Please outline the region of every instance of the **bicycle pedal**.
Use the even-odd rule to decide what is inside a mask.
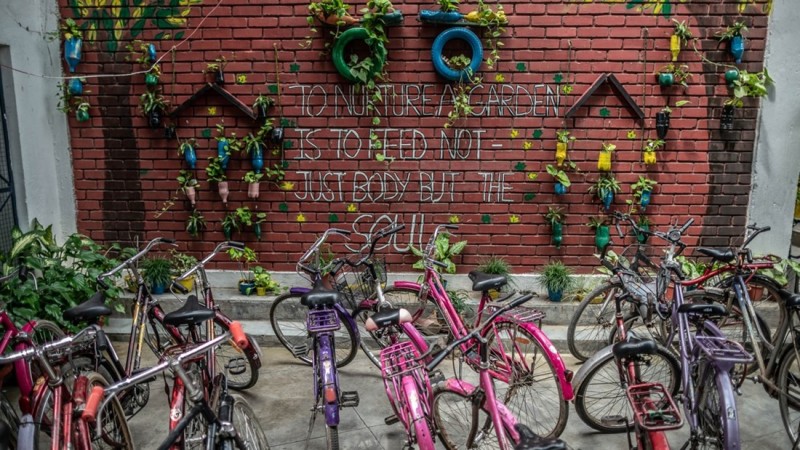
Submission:
[[[605,416],[600,419],[602,424],[609,426],[614,426],[628,423],[627,419],[623,416],[619,415],[608,415],[610,416]]]
[[[246,359],[242,357],[236,358],[231,358],[225,366],[229,374],[234,375],[240,375],[246,372],[248,365]]]
[[[339,402],[340,407],[357,407],[359,404],[359,396],[357,391],[342,391]]]
[[[392,416],[389,416],[384,419],[384,423],[387,425],[391,425],[395,424],[399,422],[399,418],[395,415],[390,415]]]
[[[293,346],[291,351],[293,356],[297,358],[303,357],[307,355],[309,351],[308,345],[306,344],[301,344]]]

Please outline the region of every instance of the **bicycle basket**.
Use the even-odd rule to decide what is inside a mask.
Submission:
[[[654,431],[676,429],[682,427],[682,419],[677,408],[671,396],[663,385],[659,383],[646,383],[629,386],[627,390],[627,395],[635,416],[634,420],[640,424],[644,429]]]
[[[375,293],[375,281],[370,272],[369,268],[365,267],[361,270],[357,270],[349,266],[345,266],[336,276],[336,288],[340,293],[344,295],[347,305],[351,309],[355,309],[362,300],[372,297]],[[385,284],[387,280],[387,275],[385,261],[378,259],[373,259],[373,263],[378,279],[381,284]]]
[[[403,411],[409,406],[404,404],[407,400],[404,395],[405,389],[403,382],[413,382],[416,386],[418,393],[422,396],[421,405],[426,411],[425,418],[433,417],[427,411],[428,399],[432,398],[432,390],[426,368],[416,359],[420,356],[415,346],[408,341],[393,344],[383,349],[380,354],[383,379],[393,410],[407,430],[411,424],[406,423],[407,418]],[[409,379],[409,374],[413,380]]]

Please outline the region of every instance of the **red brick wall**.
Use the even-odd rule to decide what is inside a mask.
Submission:
[[[509,22],[498,70],[482,69],[483,82],[472,101],[494,106],[448,131],[441,128],[450,109],[447,84],[434,73],[430,60],[430,47],[440,28],[415,21],[418,10],[433,7],[433,2],[396,2],[406,17],[404,25],[389,31],[389,87],[399,94],[384,103],[390,110],[378,128],[389,128],[388,145],[404,145],[385,150],[392,164],[377,162],[368,150],[369,117],[348,115],[338,92],[352,89],[336,72],[329,57],[320,55],[325,35],[317,35],[310,50],[299,47],[308,31],[305,1],[289,0],[277,4],[240,0],[217,3],[207,0],[187,15],[186,42],[162,61],[161,87],[175,106],[203,86],[205,64],[224,55],[229,61],[226,88],[247,105],[260,93],[267,94],[280,76],[281,107],[270,112],[287,120],[286,180],[295,183],[292,191],[264,187],[259,201],[248,200],[242,175],[250,168],[245,156],[233,155],[228,172],[232,194],[226,209],[205,177],[206,158],[215,155],[214,126],[220,122],[240,137],[256,129],[258,124],[217,96],[205,96],[176,118],[178,137],[198,139],[198,176],[203,184],[197,207],[210,224],[201,239],[192,239],[183,229],[190,207],[177,192],[176,174],[185,164],[177,153],[178,142],[149,127],[137,109],[139,96],[145,89],[142,75],[87,80],[93,117],[88,124],[70,119],[79,230],[102,241],[129,241],[162,235],[176,238],[192,252],[205,253],[223,238],[219,222],[226,211],[245,205],[268,214],[261,243],[248,231],[234,235],[256,249],[262,263],[275,270],[288,270],[316,235],[332,225],[331,214],[338,216],[337,226],[364,232],[379,218],[396,218],[408,226],[395,243],[398,250],[429,236],[434,226],[457,214],[460,222],[459,238],[469,240],[461,268],[471,267],[485,255],[504,255],[518,272],[531,272],[555,257],[586,272],[595,266],[593,236],[586,219],[601,212],[599,202],[586,190],[598,176],[596,161],[602,141],[616,143],[613,170],[624,186],[613,207],[624,211],[631,184],[643,173],[659,182],[647,214],[658,226],[695,217],[688,242],[722,246],[741,231],[745,220],[758,101],[749,100],[737,113],[736,132],[718,132],[721,106],[728,95],[722,69],[703,61],[688,48],[679,57],[695,73],[686,92],[677,87],[661,90],[653,73],[669,61],[670,19],[626,7],[625,3],[504,0]],[[688,21],[704,54],[709,60],[731,65],[732,59],[712,35],[738,18],[751,25],[743,69],[761,70],[768,17],[753,6],[738,17],[737,2],[701,1],[673,2],[672,17]],[[556,197],[544,166],[554,162],[555,134],[569,108],[603,72],[614,73],[645,113],[644,131],[609,88],[603,88],[565,125],[576,138],[569,155],[579,168],[568,195]],[[97,34],[97,46],[85,45],[80,74],[126,74],[139,68],[126,60],[125,44],[133,18],[123,28],[118,52],[108,52],[103,31]],[[674,112],[665,150],[658,153],[658,165],[646,167],[641,162],[641,138],[655,138],[654,116],[665,105],[683,99],[692,103]],[[565,207],[568,216],[563,247],[553,248],[543,214],[549,206]],[[460,157],[451,158],[440,136],[473,136],[472,147]],[[139,38],[156,43],[160,56],[179,40],[152,41],[159,30],[149,21]],[[381,198],[379,178],[409,180],[402,196],[389,188]],[[562,95],[554,76],[559,73],[575,88],[570,95]],[[388,248],[392,262],[413,263],[413,257]],[[61,0],[63,17],[75,17],[76,12]],[[325,173],[332,192],[318,186],[319,177]],[[235,73],[247,75],[246,84],[233,84]],[[521,115],[513,117],[503,103],[516,105]],[[413,155],[412,140],[428,149]],[[500,181],[509,191],[486,190]],[[363,188],[365,177],[372,177],[368,196]],[[537,181],[526,181],[527,173],[539,173]],[[463,2],[462,11],[474,9],[474,2]],[[537,95],[535,109],[525,92]],[[211,139],[201,137],[205,128],[213,130]],[[628,130],[636,130],[637,139],[628,139]],[[355,136],[359,135],[362,148],[357,153]]]

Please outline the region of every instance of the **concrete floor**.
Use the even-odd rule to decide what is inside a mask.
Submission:
[[[305,448],[312,402],[311,369],[295,360],[282,348],[264,348],[264,365],[261,369],[258,385],[242,394],[259,416],[272,448],[278,450]],[[341,449],[377,449],[400,450],[406,439],[401,424],[385,425],[384,420],[391,412],[379,372],[362,353],[352,363],[339,371],[343,391],[358,390],[361,402],[357,408],[347,408],[342,411],[339,432]],[[769,397],[760,386],[748,383],[738,401],[743,449],[789,449],[790,442],[783,428],[777,401]],[[151,384],[151,397],[147,407],[131,420],[131,427],[137,447],[143,449],[155,448],[166,435],[168,411],[163,379]],[[574,449],[627,449],[626,434],[599,434],[583,424],[571,405],[566,431],[560,436]],[[325,449],[324,417],[318,416],[308,445],[308,449]],[[670,440],[673,448],[680,448],[686,440],[688,424],[680,430],[670,432]],[[566,356],[567,365],[577,371],[574,360]]]

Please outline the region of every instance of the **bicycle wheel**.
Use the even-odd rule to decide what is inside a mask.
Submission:
[[[326,426],[326,434],[327,450],[339,450],[338,426]]]
[[[286,293],[276,298],[270,310],[269,316],[272,328],[279,342],[298,359],[311,366],[313,342],[306,329],[306,318],[307,308],[300,303],[301,294]],[[343,367],[352,361],[356,354],[358,348],[354,332],[350,327],[349,321],[337,309],[342,326],[335,334],[336,360],[337,367]]]
[[[265,434],[260,424],[258,417],[247,402],[242,398],[238,396],[233,396],[233,415],[232,422],[235,430],[247,446],[248,449],[257,450],[269,450],[269,445]]]
[[[508,377],[508,384],[496,381],[496,398],[507,406],[520,422],[526,424],[534,433],[546,438],[557,438],[565,428],[569,410],[559,381],[552,362],[538,341],[522,326],[508,322],[495,323],[492,331],[487,336],[489,348],[497,370]]]
[[[216,357],[216,369],[218,373],[225,373],[228,380],[228,385],[231,389],[238,390],[244,390],[250,388],[255,385],[259,377],[259,364],[253,357],[253,353],[248,352],[236,345],[232,338],[222,343],[215,351]],[[213,335],[218,336],[229,331],[229,327],[226,323],[215,317],[214,322],[215,331]],[[249,341],[251,346],[256,346],[257,344],[251,336],[247,335]]]
[[[696,396],[698,408],[698,423],[701,435],[697,437],[694,448],[699,450],[712,449],[722,450],[726,449],[741,448],[739,438],[738,417],[732,391],[732,385],[728,372],[717,369],[707,361],[701,361],[697,369],[698,379],[696,390]]]
[[[496,449],[500,448],[490,415],[483,406],[479,411],[477,422],[473,425],[473,398],[458,392],[439,388],[434,394],[433,401],[433,415],[435,426],[443,444],[448,450],[463,449]],[[467,440],[474,426],[475,430],[472,446],[468,446]],[[506,436],[511,436],[511,431],[506,428]]]
[[[778,372],[778,378],[776,381],[780,390],[779,401],[780,412],[784,427],[792,443],[796,442],[800,433],[800,362],[797,358],[797,354],[794,348],[791,348],[782,360]]]
[[[596,352],[608,345],[609,334],[615,329],[615,312],[614,296],[622,291],[622,285],[618,282],[609,281],[597,287],[584,297],[573,315],[567,330],[567,341],[570,353],[581,362],[585,361]]]
[[[93,449],[119,449],[134,450],[134,446],[124,411],[118,399],[115,396],[110,402],[103,413],[102,434],[98,436],[97,431],[95,426],[91,426],[89,431],[91,436]],[[91,372],[85,375],[88,379],[86,397],[88,398],[94,386],[108,387],[108,383],[104,376],[96,372]]]
[[[756,312],[763,320],[763,324],[767,327],[764,329],[772,331],[770,337],[773,343],[778,338],[777,334],[780,324],[784,319],[785,313],[780,301],[780,291],[781,287],[778,282],[767,276],[760,274],[755,274],[749,280],[745,278],[748,294]],[[729,277],[722,280],[717,286],[721,288],[730,288],[735,277]]]
[[[605,357],[593,362],[594,366],[589,368],[586,376],[578,388],[574,400],[576,412],[583,422],[595,430],[609,433],[627,431],[624,422],[616,419],[625,418],[632,424],[632,416],[629,402],[621,381],[617,362],[613,354],[609,352]],[[637,356],[638,381],[642,383],[662,383],[672,396],[676,396],[680,384],[680,368],[678,359],[667,349],[659,345],[655,354]]]
[[[9,448],[17,448],[17,435],[20,425],[20,419],[17,413],[7,398],[4,392],[0,394],[0,421],[8,426],[8,442]],[[3,443],[0,443],[1,448]]]
[[[56,323],[46,320],[37,320],[33,327],[31,334],[31,339],[36,345],[40,345],[60,339],[66,336],[64,332]],[[40,368],[38,362],[35,360],[29,360],[28,365],[33,382],[35,382],[38,378],[44,374],[44,370]]]
[[[208,432],[208,424],[202,414],[197,414],[191,421],[183,431],[183,450],[199,450],[206,449],[206,440]],[[199,363],[193,363],[185,370],[192,381],[204,389],[210,389],[214,388],[211,393],[206,392],[206,395],[210,395],[209,402],[212,408],[217,404],[216,400],[219,390],[216,385],[207,386],[202,381],[205,368],[201,367]],[[190,411],[194,404],[188,397],[188,392],[184,392],[184,397],[182,406],[183,410],[178,417],[182,417]],[[170,413],[175,414],[172,410]],[[172,431],[172,426],[169,430]]]

